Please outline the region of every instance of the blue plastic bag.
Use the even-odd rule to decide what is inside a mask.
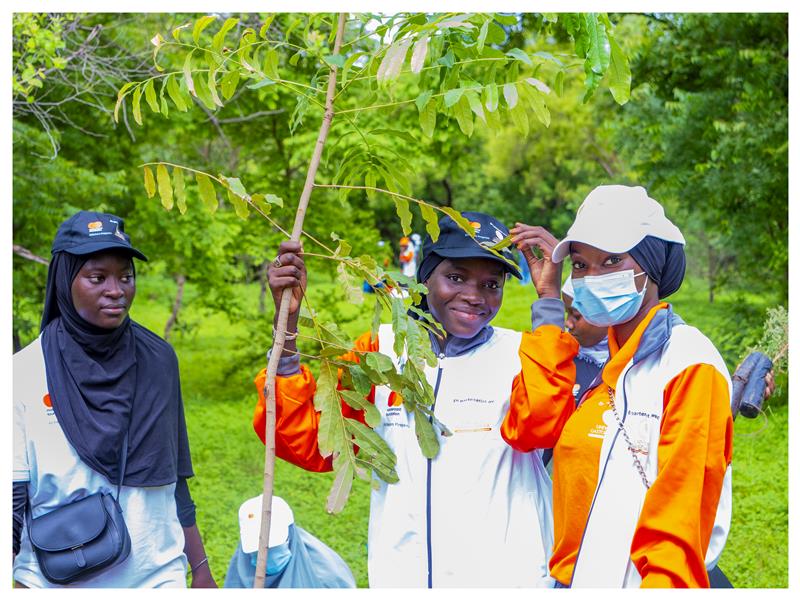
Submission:
[[[288,540],[291,556],[283,571],[274,575],[266,575],[265,588],[355,588],[356,584],[351,571],[343,559],[333,550],[317,538],[295,524],[289,526]],[[252,588],[255,574],[255,569],[250,553],[243,552],[240,541],[230,562],[224,588]]]

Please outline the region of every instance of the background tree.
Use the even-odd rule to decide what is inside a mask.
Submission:
[[[656,197],[672,203],[692,234],[692,240],[705,250],[692,254],[694,271],[706,274],[710,302],[725,283],[754,286],[777,301],[786,301],[788,285],[788,14],[727,14],[666,15],[634,18],[646,32],[633,56],[634,100],[623,109],[623,118],[615,124],[617,140],[632,170]]]

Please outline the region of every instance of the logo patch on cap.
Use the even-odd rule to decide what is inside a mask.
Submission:
[[[49,393],[44,395],[43,400],[44,405],[48,408],[52,408],[52,404],[51,399]]]
[[[476,233],[480,232],[481,227],[481,223],[480,223],[476,221],[474,221],[470,222],[471,227],[472,226]]]
[[[103,225],[101,221],[93,221],[88,224],[88,231],[91,233],[101,232],[103,229]]]

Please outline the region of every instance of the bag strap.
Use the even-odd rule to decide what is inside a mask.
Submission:
[[[127,462],[127,455],[129,434],[129,430],[126,430],[119,462],[119,475],[117,487],[116,501],[118,504],[123,479]],[[30,537],[30,522],[32,518],[32,506],[30,502],[30,498],[28,498],[25,514],[26,520],[26,525],[29,537]]]
[[[129,428],[125,433],[119,464],[119,471],[117,489],[116,500],[118,503],[120,494],[122,483],[124,477],[127,461],[127,457],[129,434]]]

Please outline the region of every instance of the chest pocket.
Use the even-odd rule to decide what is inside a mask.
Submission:
[[[484,376],[478,377],[458,377],[454,375],[442,383],[435,407],[435,416],[455,435],[497,432],[508,409],[510,384],[507,392],[499,391],[505,386],[498,386],[496,380]]]

